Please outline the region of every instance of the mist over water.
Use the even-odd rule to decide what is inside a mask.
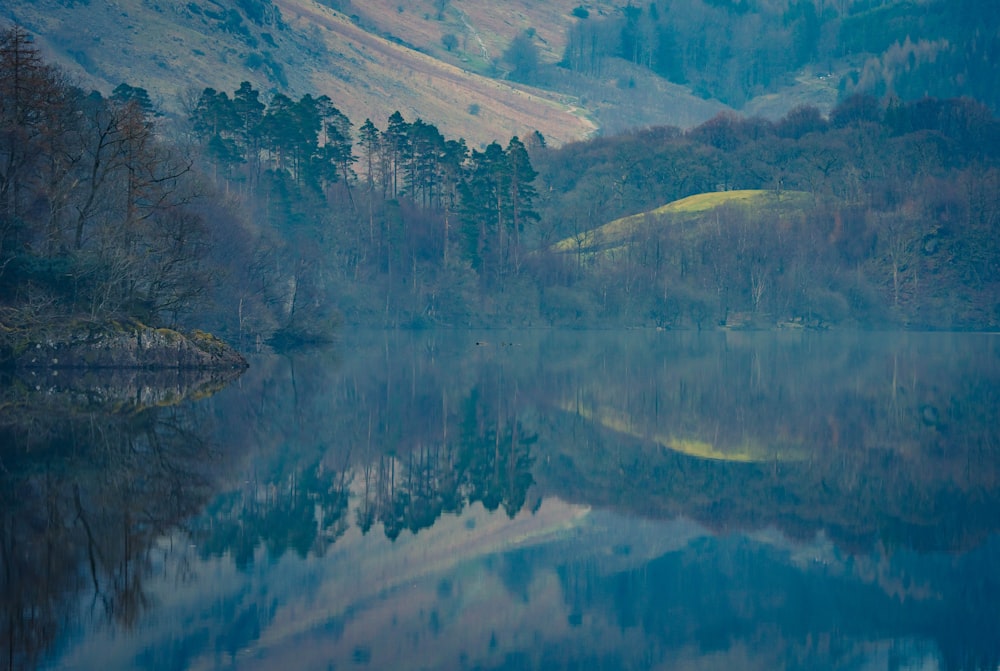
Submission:
[[[216,393],[179,403],[95,404],[35,421],[30,410],[4,414],[3,487],[4,662],[16,668],[274,669],[853,668],[995,669],[1000,661],[1000,487],[1000,337],[972,334],[498,331],[376,332],[347,332],[334,348],[258,358],[244,375]],[[24,386],[8,380],[7,395]]]

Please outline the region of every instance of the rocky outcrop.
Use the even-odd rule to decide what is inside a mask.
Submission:
[[[244,369],[248,364],[243,356],[218,338],[200,331],[184,334],[176,330],[150,327],[135,321],[104,323],[80,322],[21,331],[6,334],[2,359],[7,366],[19,369],[44,368],[105,368],[165,370],[174,369]]]

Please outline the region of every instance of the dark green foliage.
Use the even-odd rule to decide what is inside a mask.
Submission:
[[[908,101],[930,96],[945,98],[971,96],[984,101],[994,110],[1000,108],[997,31],[1000,21],[998,7],[973,0],[917,2],[902,0],[895,2],[818,4],[807,0],[776,5],[732,0],[700,0],[682,3],[659,0],[647,6],[628,4],[615,14],[574,24],[570,29],[562,65],[587,76],[602,77],[608,59],[621,59],[645,68],[673,82],[687,84],[693,92],[741,108],[748,100],[788,85],[804,66],[821,73],[841,66],[845,55],[864,64],[840,84],[844,94],[896,95]]]
[[[537,174],[532,167],[525,147],[515,136],[510,142],[506,150],[497,143],[492,143],[482,152],[474,150],[471,155],[468,176],[459,186],[462,214],[464,218],[464,251],[473,268],[479,272],[481,280],[486,286],[503,291],[507,278],[520,272],[522,249],[521,238],[525,230],[525,224],[537,220],[538,216],[532,208],[535,194],[532,184]]]
[[[248,570],[253,563],[255,549],[263,544],[274,562],[291,549],[302,559],[312,552],[320,556],[348,529],[348,474],[328,470],[321,464],[312,464],[297,472],[288,486],[277,489],[263,501],[254,499],[249,503],[239,497],[221,497],[212,508],[204,512],[194,530],[202,557],[232,555],[239,570]],[[317,510],[321,516],[317,523]]]
[[[526,32],[518,35],[513,39],[504,53],[502,60],[510,69],[510,78],[523,82],[531,82],[536,73],[539,65],[538,48],[531,36]]]
[[[131,86],[123,82],[115,88],[111,95],[111,100],[119,104],[124,105],[133,102],[146,114],[151,116],[160,114],[154,107],[148,93],[144,88]]]

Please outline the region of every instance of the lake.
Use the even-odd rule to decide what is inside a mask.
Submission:
[[[1,650],[4,667],[20,669],[947,669],[998,669],[1000,650],[1000,336],[984,334],[759,332],[543,331],[346,332],[335,347],[257,358],[236,381],[153,375],[110,380],[69,374],[7,376],[0,406],[3,598]]]

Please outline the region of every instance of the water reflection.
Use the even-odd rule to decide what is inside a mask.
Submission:
[[[59,460],[25,458],[3,490],[41,489],[40,472],[62,474],[45,495],[4,499],[4,565],[12,562],[14,546],[35,548],[31,566],[55,566],[31,593],[5,582],[8,613],[54,613],[17,624],[17,655],[46,650],[44,668],[607,668],[996,668],[1000,662],[1000,492],[999,487],[1000,340],[992,336],[931,334],[461,333],[350,333],[336,349],[259,360],[235,383],[200,403],[129,415],[111,439],[78,429],[59,432]],[[61,520],[57,545],[44,543],[51,519]],[[121,586],[138,574],[137,597]]]
[[[200,414],[175,405],[187,397],[208,395],[227,383],[225,376],[187,371],[160,374],[138,371],[103,374],[48,371],[3,377],[0,396],[0,510],[0,580],[2,586],[0,654],[7,668],[31,669],[48,649],[59,644],[67,628],[77,625],[76,611],[82,607],[90,621],[127,629],[137,625],[151,607],[146,586],[160,557],[157,543],[185,520],[198,513],[214,489],[217,450],[204,438],[208,427]]]

